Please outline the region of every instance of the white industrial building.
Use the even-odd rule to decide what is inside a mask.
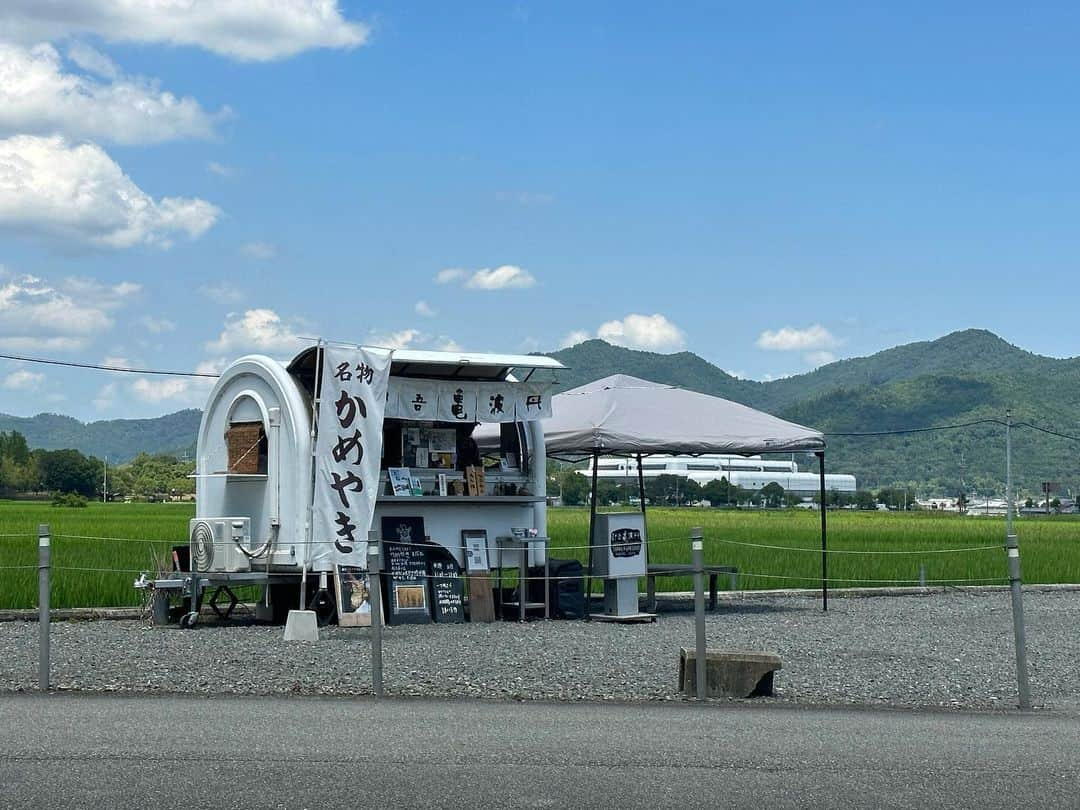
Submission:
[[[756,491],[771,483],[775,483],[791,494],[811,496],[818,493],[820,485],[819,475],[815,472],[800,472],[794,460],[767,459],[757,456],[706,454],[698,456],[668,455],[650,455],[642,458],[641,469],[643,478],[654,478],[664,475],[675,475],[690,479],[701,485],[724,479],[733,485],[749,491]],[[622,457],[600,457],[597,463],[597,478],[637,480],[637,459]],[[856,480],[853,475],[826,473],[825,490],[847,493],[856,492]],[[585,475],[592,475],[592,465],[587,469],[578,471]]]

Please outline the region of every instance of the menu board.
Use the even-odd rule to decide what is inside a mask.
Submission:
[[[420,623],[431,623],[431,618],[428,604],[426,583],[428,567],[428,549],[421,545],[404,545],[389,543],[384,545],[386,579],[387,585],[387,620],[389,624]]]
[[[430,579],[429,586],[434,621],[438,623],[459,623],[465,621],[464,608],[464,591],[460,566],[447,554],[445,559],[433,557],[429,562]]]

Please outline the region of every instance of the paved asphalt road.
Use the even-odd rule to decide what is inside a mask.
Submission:
[[[980,714],[739,705],[601,705],[369,699],[129,697],[101,695],[0,695],[0,806],[6,808],[226,808],[585,807],[828,807],[995,808],[1080,806],[1080,718],[1073,714]]]

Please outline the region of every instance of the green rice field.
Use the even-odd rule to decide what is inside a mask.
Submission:
[[[153,553],[164,555],[171,545],[186,541],[188,520],[195,514],[192,504],[93,504],[84,509],[54,507],[47,503],[0,501],[0,608],[23,608],[36,606],[37,525],[49,523],[53,537],[52,603],[56,608],[137,605],[141,597],[131,586],[140,571],[154,571]],[[993,584],[1005,582],[1004,519],[932,513],[829,512],[829,576],[832,587],[917,584],[920,566],[924,566],[929,584]],[[818,587],[821,568],[819,514],[801,510],[765,511],[727,511],[688,508],[651,510],[648,515],[651,563],[690,562],[690,531],[695,525],[703,528],[707,563],[738,566],[740,589]],[[1017,520],[1024,578],[1027,583],[1080,583],[1080,519],[1066,515]],[[586,559],[588,510],[565,508],[548,510],[553,557]],[[692,581],[688,577],[658,579],[660,590],[689,590]]]

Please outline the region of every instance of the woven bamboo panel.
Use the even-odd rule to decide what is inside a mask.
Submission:
[[[240,474],[260,474],[260,442],[264,440],[265,436],[261,422],[233,423],[225,433],[228,457],[228,472]]]

